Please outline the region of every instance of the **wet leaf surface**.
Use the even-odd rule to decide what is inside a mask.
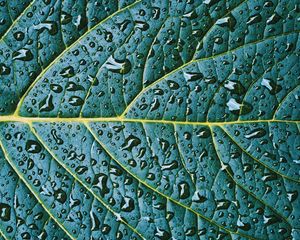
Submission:
[[[136,0],[103,0],[81,1],[27,0],[21,1],[7,0],[0,3],[0,239],[234,239],[300,239],[300,233],[300,127],[300,68],[299,53],[300,6],[297,0],[264,1],[236,0],[159,0],[144,1]]]

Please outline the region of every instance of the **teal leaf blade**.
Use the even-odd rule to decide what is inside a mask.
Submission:
[[[19,239],[140,240],[195,240],[210,239],[247,240],[299,239],[300,234],[300,134],[299,130],[300,112],[300,48],[300,6],[297,0],[120,0],[27,0],[21,1],[7,0],[0,3],[0,239]]]

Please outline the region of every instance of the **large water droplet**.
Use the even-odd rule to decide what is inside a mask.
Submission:
[[[267,21],[267,23],[268,25],[275,24],[281,19],[281,16],[277,13],[275,12]]]
[[[71,22],[72,20],[72,16],[69,14],[63,11],[61,13],[61,24],[64,25],[65,25]]]
[[[30,50],[26,48],[23,48],[13,53],[13,58],[14,60],[29,61],[33,59],[33,55],[31,51]]]
[[[39,142],[38,142],[34,140],[28,140],[26,143],[26,144],[25,148],[27,152],[35,154],[41,152],[42,148]]]
[[[229,31],[234,31],[234,28],[237,22],[235,18],[232,14],[229,14],[228,16],[221,19],[217,20],[216,24],[222,27],[227,27],[231,30]]]
[[[188,183],[186,182],[182,182],[178,184],[178,188],[179,194],[180,199],[185,199],[189,197],[190,195],[190,187]]]
[[[130,212],[134,210],[135,208],[134,200],[133,199],[129,197],[124,197],[126,198],[122,198],[121,203],[121,210],[126,212]]]
[[[143,31],[145,31],[149,29],[149,24],[145,22],[141,21],[135,21],[135,25],[136,23],[135,27],[141,29]]]
[[[48,112],[53,110],[54,108],[53,101],[52,103],[53,99],[53,96],[50,94],[42,100],[39,104],[39,111],[42,112]]]
[[[253,107],[248,103],[247,102],[243,102],[243,104],[237,102],[235,99],[231,98],[226,104],[227,106],[231,112],[237,115],[243,115],[247,114],[252,111]]]
[[[102,173],[98,173],[100,174],[96,174],[93,181],[93,187],[98,188],[100,191],[101,196],[104,197],[105,194],[109,193],[109,190],[107,186],[107,182],[108,178],[107,175],[106,175]]]
[[[260,138],[266,135],[266,130],[262,128],[258,128],[251,131],[251,132],[245,135],[245,138],[250,139],[256,138]]]
[[[203,78],[203,74],[199,72],[184,72],[183,74],[186,81],[194,81],[199,80]]]
[[[239,95],[243,95],[246,91],[246,90],[240,82],[228,81],[226,81],[224,85],[224,87],[235,94]]]
[[[122,31],[126,30],[126,29],[128,25],[131,21],[127,19],[122,22],[120,23],[117,23],[118,28]]]
[[[252,16],[248,17],[250,18],[248,19],[246,24],[249,25],[255,24],[260,22],[262,21],[262,17],[259,13],[257,14],[256,14]]]
[[[11,71],[10,67],[9,67],[6,65],[2,63],[0,63],[0,75],[9,75]]]
[[[44,22],[43,22],[35,26],[34,27],[35,30],[38,30],[39,33],[43,32],[44,30],[48,30],[49,34],[51,35],[55,35],[58,31],[58,27],[56,22],[50,21],[46,21]]]
[[[63,89],[60,85],[56,84],[50,84],[50,88],[53,92],[58,93],[60,93],[64,90]]]
[[[22,41],[24,39],[25,35],[23,32],[19,31],[18,31],[13,34],[14,38],[18,41]]]
[[[174,160],[170,163],[166,163],[162,165],[161,169],[164,170],[172,170],[178,168],[178,162]]]
[[[128,59],[122,60],[118,60],[110,56],[108,60],[107,61],[104,66],[110,71],[113,72],[123,74],[127,74],[131,69],[131,64],[129,60]]]
[[[67,196],[66,192],[61,189],[57,189],[59,190],[54,191],[54,196],[55,200],[56,200],[61,203],[63,204],[67,200]]]
[[[84,100],[81,98],[77,96],[73,96],[71,97],[70,97],[68,102],[69,102],[70,105],[75,106],[80,106],[84,104]]]
[[[65,78],[70,78],[74,76],[75,75],[74,68],[71,66],[69,66],[64,68],[60,71],[60,75]]]
[[[125,139],[125,141],[122,145],[122,150],[132,151],[132,148],[138,146],[141,142],[141,140],[137,137],[131,134]]]
[[[264,78],[261,83],[262,86],[266,87],[269,91],[271,95],[275,95],[276,94],[282,90],[282,87],[281,86],[276,84],[270,79]]]
[[[10,220],[11,216],[11,208],[8,204],[4,203],[0,203],[0,218],[1,220],[6,222]]]
[[[71,81],[72,82],[68,82],[66,88],[66,90],[71,92],[76,91],[85,90],[83,86],[77,84]]]

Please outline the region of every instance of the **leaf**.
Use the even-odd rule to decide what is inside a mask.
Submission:
[[[17,6],[15,1],[9,0],[0,5],[0,82],[0,238],[9,239],[287,239],[298,239],[300,234],[300,211],[299,198],[300,164],[299,37],[299,4],[297,0],[267,1],[233,0],[175,1],[171,0],[157,1],[122,0],[116,1],[22,1]]]

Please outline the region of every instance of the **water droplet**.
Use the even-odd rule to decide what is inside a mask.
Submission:
[[[105,224],[103,224],[101,232],[104,234],[108,234],[110,232],[111,228],[109,225]]]
[[[0,75],[9,75],[11,71],[10,67],[9,67],[3,63],[0,63]]]
[[[224,85],[224,87],[235,94],[239,95],[243,95],[246,91],[246,90],[240,82],[228,81],[226,81]]]
[[[122,150],[132,151],[132,148],[138,146],[141,142],[141,140],[137,137],[131,134],[125,139],[125,141],[122,145]]]
[[[269,90],[271,95],[275,95],[276,94],[282,90],[282,87],[281,86],[276,84],[270,79],[264,78],[261,83],[261,85],[265,87]]]
[[[69,66],[64,68],[60,71],[60,75],[65,78],[70,78],[74,76],[75,75],[74,68],[71,66]]]
[[[141,21],[135,21],[135,25],[136,23],[135,27],[143,31],[145,31],[149,29],[149,24],[145,22]]]
[[[171,234],[165,230],[164,229],[156,228],[155,235],[155,236],[161,240],[169,240],[171,238]]]
[[[82,14],[78,15],[78,16],[75,22],[75,26],[77,26],[78,31],[80,31],[85,28],[87,27],[88,21],[87,17]]]
[[[93,187],[98,188],[100,191],[101,196],[104,197],[105,194],[109,193],[109,190],[107,186],[107,182],[108,178],[107,175],[100,173],[98,174],[96,174],[93,181]]]
[[[183,74],[186,81],[194,81],[199,80],[203,78],[203,74],[199,72],[184,72]]]
[[[67,196],[66,192],[61,189],[57,189],[59,190],[54,191],[54,196],[55,200],[56,200],[61,203],[63,204],[67,200]]]
[[[75,172],[80,175],[84,174],[88,169],[88,167],[84,166],[78,166],[77,168],[76,166]]]
[[[50,94],[42,100],[39,104],[39,111],[42,112],[48,112],[53,110],[54,108],[53,101],[52,103],[53,99],[53,96]]]
[[[81,98],[77,96],[73,96],[71,97],[70,97],[68,102],[69,102],[70,105],[75,106],[80,106],[84,104],[84,100]]]
[[[39,33],[43,32],[44,30],[48,30],[48,31],[50,35],[54,35],[57,34],[58,30],[58,27],[56,22],[50,21],[47,21],[43,22],[35,26],[34,27],[35,30],[38,30]]]
[[[155,19],[159,19],[160,15],[160,8],[156,7],[153,7],[152,10],[152,18]]]
[[[205,128],[203,128],[199,129],[196,133],[196,136],[200,138],[206,138],[210,137],[211,133],[209,129]]]
[[[122,31],[126,30],[126,29],[128,25],[131,21],[127,19],[122,22],[120,23],[117,23],[118,28]]]
[[[264,221],[263,219],[264,224],[266,224],[268,226],[275,223],[280,221],[280,220],[277,216],[273,215],[267,216],[264,215],[263,217]]]
[[[222,27],[228,27],[230,31],[234,31],[234,28],[237,22],[235,18],[232,14],[229,14],[227,17],[217,20],[216,24]]]
[[[33,59],[33,55],[31,51],[30,50],[26,48],[23,48],[13,53],[13,58],[14,60],[29,61]]]
[[[231,112],[237,115],[243,115],[247,114],[252,111],[253,107],[248,103],[244,102],[243,104],[237,102],[235,99],[231,98],[226,104]]]
[[[134,210],[135,208],[134,200],[133,199],[129,197],[124,197],[126,198],[122,198],[121,203],[121,210],[126,212],[130,212]]]
[[[194,236],[196,233],[196,228],[194,227],[189,227],[191,228],[187,228],[185,231],[185,235],[188,236]]]
[[[239,217],[237,223],[237,227],[245,231],[249,231],[251,229],[251,225],[248,223],[244,223],[241,219],[241,217]]]
[[[120,126],[113,126],[113,130],[118,133],[122,131],[125,127],[126,126],[122,125]]]
[[[290,191],[292,192],[287,192],[287,195],[290,202],[291,202],[295,201],[298,197],[298,191]]]
[[[27,164],[27,169],[30,170],[35,166],[33,165],[35,165],[33,160],[32,159],[28,159]]]
[[[110,71],[115,73],[126,74],[131,70],[131,64],[129,60],[128,59],[122,60],[118,60],[110,56],[108,60],[107,61],[104,66]]]
[[[223,199],[224,200],[219,200],[217,201],[217,205],[216,209],[219,210],[223,210],[228,209],[231,203],[229,200]]]
[[[266,135],[266,130],[262,128],[258,128],[251,131],[251,132],[245,135],[245,138],[250,139],[256,138],[260,138]]]
[[[173,81],[169,80],[167,82],[169,87],[171,90],[175,90],[179,89],[179,84]]]
[[[10,220],[11,216],[11,208],[8,204],[4,203],[0,203],[0,218],[1,220],[6,222]]]
[[[197,191],[193,197],[192,200],[193,202],[202,203],[208,200],[207,197],[201,194]]]
[[[151,104],[150,111],[151,112],[159,108],[160,104],[158,99],[156,98],[154,98]]]
[[[278,178],[276,174],[268,173],[270,174],[265,174],[262,178],[262,179],[264,182],[276,180]]]
[[[68,82],[66,88],[66,90],[71,92],[78,91],[82,91],[80,90],[84,91],[85,90],[83,86],[79,85],[78,85],[75,83],[71,81],[72,82]]]
[[[92,224],[91,231],[99,230],[100,224],[101,224],[99,219],[96,215],[95,213],[91,212],[90,215]]]
[[[65,25],[71,22],[72,20],[72,16],[69,14],[63,11],[61,13],[61,24],[64,25]]]
[[[191,19],[189,20],[195,19],[199,16],[198,15],[195,10],[192,11],[183,15],[184,19],[185,18]]]
[[[13,34],[14,38],[18,41],[22,41],[24,39],[25,35],[23,32],[19,31],[18,31]]]
[[[255,24],[260,22],[262,21],[262,17],[259,13],[257,14],[256,14],[252,16],[250,16],[246,24],[249,25]]]
[[[178,162],[174,160],[170,163],[166,163],[162,165],[161,169],[164,170],[172,170],[178,168]]]
[[[267,23],[268,25],[275,24],[281,19],[281,16],[277,13],[275,12],[267,21]]]
[[[185,199],[189,197],[190,195],[190,187],[187,182],[182,182],[178,184],[178,188],[179,194],[180,199]]]
[[[27,152],[35,154],[41,152],[42,148],[39,142],[38,142],[34,140],[28,140],[26,143],[26,144],[25,148]]]
[[[203,3],[209,6],[212,6],[220,1],[221,0],[204,0]]]
[[[60,85],[56,84],[50,84],[50,88],[53,92],[58,93],[60,93],[64,90],[63,89]]]

